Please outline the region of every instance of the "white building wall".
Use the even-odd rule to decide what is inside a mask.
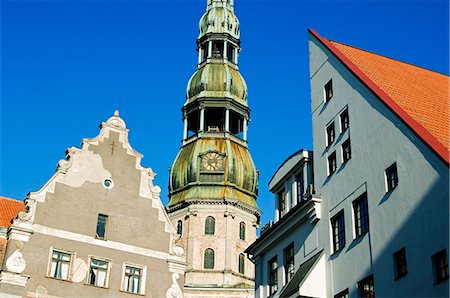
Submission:
[[[349,287],[351,297],[357,297],[357,282],[373,272],[376,292],[376,296],[448,296],[448,280],[434,286],[431,256],[442,249],[449,251],[449,236],[448,223],[449,213],[448,168],[432,151],[333,56],[314,37],[310,37],[311,106],[313,123],[314,175],[317,194],[321,196],[325,215],[323,219],[330,226],[329,218],[343,209],[345,214],[346,247],[339,253],[331,256],[328,262],[328,269],[332,278],[328,286],[328,296],[332,296]],[[355,240],[353,234],[354,229],[352,203],[363,191],[367,191],[370,226],[370,232],[359,239]],[[393,253],[402,248],[406,247],[408,274],[395,282],[394,277]],[[390,194],[386,194],[385,171],[395,161],[397,165],[399,184]],[[337,140],[326,150],[326,125],[334,119]],[[344,165],[342,164],[341,145],[347,138],[351,139],[352,158]],[[339,113],[348,106],[350,127],[345,133],[340,134]],[[327,156],[335,150],[337,155],[337,170],[331,177],[327,178]],[[333,98],[324,105],[324,86],[331,78],[333,82]]]

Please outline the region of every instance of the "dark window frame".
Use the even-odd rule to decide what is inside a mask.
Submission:
[[[326,139],[327,143],[326,146],[327,148],[330,147],[335,140],[336,139],[336,135],[335,124],[333,120],[332,122],[327,125],[326,130]]]
[[[178,220],[177,225],[177,234],[181,236],[182,234],[183,228],[183,224],[182,220]]]
[[[269,290],[269,295],[272,295],[277,292],[278,288],[278,263],[277,256],[275,256],[268,262],[269,284],[268,282]]]
[[[97,225],[95,238],[101,240],[105,240],[106,238],[106,228],[108,220],[108,216],[103,214],[98,214],[97,221]]]
[[[245,255],[242,253],[240,253],[238,259],[238,272],[241,274],[245,274]]]
[[[211,248],[206,248],[203,255],[204,256],[203,261],[203,269],[206,269],[213,270],[215,266],[215,251]]]
[[[343,164],[347,163],[351,158],[351,147],[350,138],[347,139],[347,140],[343,142],[341,146],[342,150],[342,154]]]
[[[340,125],[341,133],[344,133],[349,127],[349,119],[348,108],[345,108],[345,110],[341,112],[340,117]]]
[[[334,294],[334,298],[348,298],[349,296],[349,290],[348,288],[344,290],[335,295]]]
[[[371,275],[367,277],[358,282],[359,297],[370,298],[375,298],[375,289],[373,275]]]
[[[284,189],[277,193],[278,201],[278,206],[279,218],[281,219],[287,212],[286,197],[286,193]]]
[[[345,223],[344,210],[341,210],[335,215],[331,218],[331,225],[333,248],[333,253],[336,253],[340,251],[344,248],[346,244],[345,237]]]
[[[393,163],[393,164],[388,167],[385,171],[386,182],[386,186],[387,192],[390,192],[394,190],[397,186],[399,181],[398,176],[398,172],[396,162]]]
[[[394,280],[400,279],[400,278],[408,274],[407,265],[407,260],[406,251],[405,247],[404,247],[397,251],[393,254],[394,264]]]
[[[331,176],[336,172],[337,168],[337,164],[336,151],[334,151],[327,157],[328,171],[328,176]]]
[[[295,258],[294,243],[291,243],[290,245],[286,247],[283,251],[284,259],[284,267],[285,279],[284,281],[286,285],[290,280],[291,280],[295,273]]]
[[[244,222],[242,221],[240,222],[239,231],[239,238],[240,240],[244,240],[245,242],[246,238],[246,226]]]
[[[360,196],[352,203],[353,207],[354,217],[355,237],[356,239],[364,235],[369,232],[370,228],[369,221],[369,215],[368,204],[367,193],[365,193]]]
[[[449,279],[448,264],[448,258],[446,249],[444,249],[431,256],[432,260],[434,279],[434,284],[438,284],[444,281]]]
[[[325,85],[324,88],[324,97],[325,103],[329,102],[332,99],[333,95],[333,83],[331,78]]]
[[[303,168],[302,171],[298,173],[295,177],[297,194],[297,203],[302,203],[304,199],[305,193],[305,186],[304,179]]]
[[[211,216],[207,216],[205,220],[204,233],[206,235],[215,235],[215,218]]]

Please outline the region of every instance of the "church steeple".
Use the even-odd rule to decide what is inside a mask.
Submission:
[[[247,128],[250,110],[247,104],[247,87],[245,81],[238,70],[238,58],[240,47],[240,33],[239,22],[233,11],[234,1],[230,0],[208,0],[206,13],[201,17],[199,24],[199,35],[197,40],[198,60],[197,70],[192,76],[188,83],[186,94],[187,100],[183,107],[184,129],[183,142],[187,141],[193,134],[198,136],[212,132],[219,133],[225,137],[237,137],[246,147],[247,137]]]
[[[247,86],[238,69],[238,58],[240,47],[240,33],[239,22],[234,13],[234,0],[208,0],[205,14],[200,18],[197,42],[198,57],[197,68],[187,84],[186,100],[182,108],[184,131],[180,150],[170,170],[169,187],[169,202],[166,209],[172,221],[181,230],[178,244],[185,249],[189,265],[185,278],[185,293],[189,293],[188,297],[216,297],[220,296],[247,297],[248,293],[253,291],[254,281],[254,266],[245,256],[244,251],[256,238],[256,231],[261,213],[256,203],[258,188],[258,173],[248,150],[247,127],[250,115],[250,110],[247,103]]]

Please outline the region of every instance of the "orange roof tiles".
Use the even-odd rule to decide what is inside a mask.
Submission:
[[[360,49],[337,42],[331,41],[320,36],[313,30],[309,31],[317,38],[369,87],[387,105],[441,157],[448,163],[449,162],[450,134],[449,110],[450,96],[449,90],[450,80],[449,76],[396,60]]]
[[[0,227],[9,227],[11,224],[11,220],[15,218],[20,211],[25,210],[24,202],[0,196]]]

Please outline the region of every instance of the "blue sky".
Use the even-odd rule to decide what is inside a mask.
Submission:
[[[131,1],[64,1],[2,0],[0,4],[1,18],[0,195],[22,200],[28,192],[37,190],[53,175],[57,162],[64,157],[66,148],[80,145],[83,138],[95,137],[99,132],[98,125],[118,110],[130,129],[130,142],[135,149],[144,154],[143,166],[150,167],[158,174],[154,182],[161,186],[163,203],[167,202],[168,171],[180,147],[182,134],[181,108],[184,102],[187,81],[196,69],[197,55],[195,44],[198,33],[198,22],[206,7],[206,0],[164,1],[141,0]],[[248,135],[250,150],[260,174],[260,191],[258,203],[263,212],[262,224],[273,218],[273,197],[268,191],[267,184],[278,167],[289,155],[302,148],[312,149],[307,28],[312,28],[325,37],[449,75],[449,5],[447,0],[387,1],[277,1],[235,0],[235,12],[240,21],[242,48],[239,65],[249,88],[249,104],[252,111]]]

